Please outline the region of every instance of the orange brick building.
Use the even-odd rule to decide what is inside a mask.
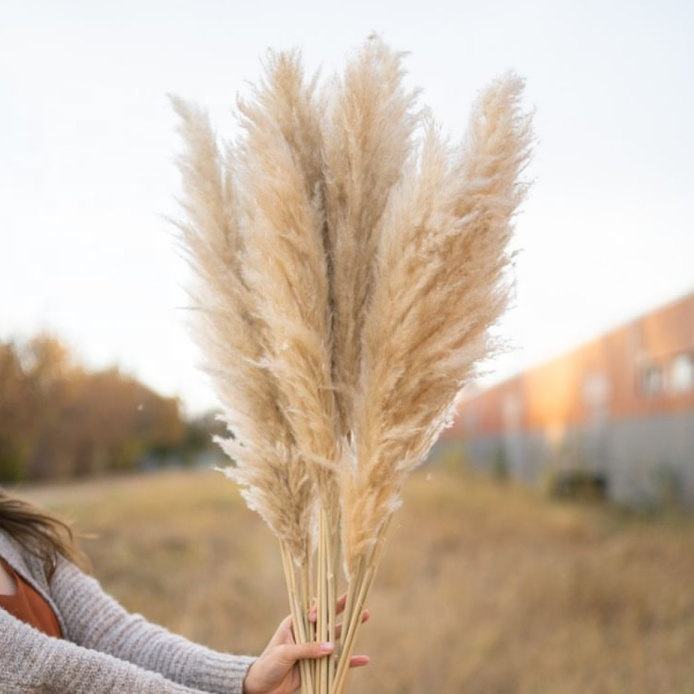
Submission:
[[[462,402],[454,427],[445,430],[441,444],[462,439],[468,459],[478,466],[504,465],[512,475],[530,482],[538,481],[546,471],[579,469],[603,478],[610,496],[625,503],[656,500],[666,486],[688,503],[694,504],[694,292],[613,330],[557,358],[540,365]]]

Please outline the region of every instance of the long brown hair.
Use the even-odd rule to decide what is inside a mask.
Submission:
[[[43,561],[48,581],[53,575],[57,566],[58,554],[83,568],[87,568],[88,562],[85,555],[77,545],[74,531],[68,522],[41,510],[27,502],[11,496],[0,488],[0,528],[16,541],[27,552]]]

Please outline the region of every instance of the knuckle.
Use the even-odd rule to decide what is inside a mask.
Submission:
[[[290,646],[286,644],[280,644],[275,647],[274,652],[277,658],[281,660],[287,660],[291,659]]]

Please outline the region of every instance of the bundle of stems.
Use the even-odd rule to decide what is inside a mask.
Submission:
[[[519,178],[529,159],[532,137],[530,113],[521,112],[522,79],[509,72],[478,94],[463,141],[452,146],[428,110],[417,105],[421,90],[404,88],[403,52],[393,51],[373,33],[350,59],[343,73],[321,84],[318,73],[306,81],[299,49],[267,53],[263,77],[247,100],[236,95],[238,135],[220,144],[203,109],[171,95],[186,146],[177,161],[182,175],[184,220],[173,220],[197,281],[190,289],[193,334],[221,404],[229,436],[216,438],[233,463],[223,471],[238,484],[249,507],[258,512],[279,540],[296,641],[333,641],[337,646],[331,657],[301,663],[302,693],[337,694],[344,691],[363,609],[406,478],[423,462],[442,428],[449,424],[464,386],[476,375],[480,362],[500,347],[489,332],[509,302],[512,255],[508,248],[515,213],[529,186]],[[347,598],[339,636],[336,602],[344,581]]]

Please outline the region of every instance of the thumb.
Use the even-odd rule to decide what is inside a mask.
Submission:
[[[298,660],[304,659],[319,658],[327,655],[333,652],[335,645],[329,642],[322,643],[313,642],[301,644],[284,644],[277,647],[276,652],[279,660],[287,665],[291,665]]]

